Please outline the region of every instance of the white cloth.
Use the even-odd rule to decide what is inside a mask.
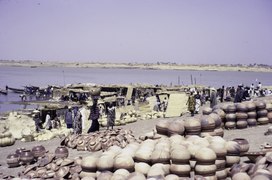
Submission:
[[[201,103],[200,99],[196,99],[195,101],[196,101],[195,107],[195,111],[198,112],[199,112],[200,107]]]
[[[51,118],[49,114],[46,115],[45,123],[45,127],[43,128],[48,129],[51,127]]]

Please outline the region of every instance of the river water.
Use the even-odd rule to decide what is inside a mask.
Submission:
[[[0,66],[0,88],[4,90],[6,85],[15,88],[23,88],[24,85],[29,85],[45,87],[48,85],[61,85],[75,83],[112,84],[127,84],[134,83],[158,85],[189,85],[193,82],[194,83],[218,88],[223,85],[228,86],[236,86],[239,84],[249,85],[253,83],[256,84],[260,81],[264,86],[268,85],[272,85],[271,76],[272,78],[272,73],[262,72],[245,72],[215,71],[204,71],[182,70],[167,70],[133,69],[115,69],[93,68],[86,68],[38,67],[34,68],[28,67],[18,67]],[[0,112],[22,108],[14,105],[6,104],[9,101],[19,101],[20,99],[18,94],[12,94],[12,93],[7,96],[0,95]]]

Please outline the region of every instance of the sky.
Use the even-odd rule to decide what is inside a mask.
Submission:
[[[0,0],[0,60],[28,60],[74,62],[102,62],[121,63],[125,62],[138,63],[145,63],[168,62],[182,64],[265,64],[272,65],[272,0],[267,0]]]

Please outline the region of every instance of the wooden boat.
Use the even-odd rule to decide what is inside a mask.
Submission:
[[[0,94],[7,95],[8,94],[7,91],[0,89]]]
[[[7,87],[7,89],[15,93],[24,93],[26,91],[24,89],[20,89],[16,88]]]

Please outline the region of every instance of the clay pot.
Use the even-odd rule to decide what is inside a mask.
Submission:
[[[248,117],[247,113],[243,112],[236,112],[236,119],[238,120],[245,119],[245,121]]]
[[[272,111],[272,104],[270,103],[266,103],[266,109],[269,113],[270,112]]]
[[[169,120],[160,120],[156,125],[156,129],[158,134],[160,134],[167,135],[168,133],[168,127],[170,123]]]
[[[248,124],[247,120],[245,119],[243,120],[238,120],[236,123],[236,128],[239,129],[243,129],[247,128]]]
[[[234,113],[230,113],[226,114],[226,119],[227,123],[228,121],[232,121],[235,122],[236,120],[236,114]]]
[[[236,105],[234,104],[230,104],[229,106],[228,104],[226,111],[227,109],[227,113],[235,113],[236,111]]]
[[[184,121],[180,120],[181,121],[174,121],[169,124],[168,129],[168,136],[170,136],[174,134],[176,134],[183,135],[185,130],[184,125]]]
[[[201,124],[199,120],[195,118],[189,118],[185,120],[185,125],[184,123],[185,129],[186,136],[187,135],[199,135],[201,131]]]
[[[222,170],[217,170],[216,172],[216,176],[218,180],[222,180],[227,178],[228,175],[226,170],[224,169]]]
[[[34,155],[33,155],[32,151],[28,150],[23,150],[21,153],[20,157],[20,161],[24,164],[28,164],[32,163],[34,159]]]
[[[237,142],[239,144],[240,148],[240,153],[242,154],[248,151],[250,146],[249,147],[249,143],[246,139],[240,138],[234,138],[236,139],[231,140]]]
[[[222,121],[223,119],[224,121],[226,114],[224,111],[224,110],[221,109],[217,109],[212,112],[215,113],[219,115]]]
[[[59,178],[64,178],[68,176],[70,168],[67,166],[63,166],[65,167],[60,167],[58,171],[56,173],[56,177]]]
[[[241,149],[240,145],[235,141],[228,141],[226,144],[227,155],[240,155]]]
[[[254,120],[257,116],[257,115],[256,111],[249,111],[251,112],[247,112],[248,118],[251,119],[249,118],[254,118]]]
[[[254,102],[249,102],[248,101],[247,106],[248,111],[255,111],[256,110],[256,106]]]
[[[186,148],[182,149],[182,154],[181,152],[180,154],[181,149],[175,148],[177,149],[175,149],[171,151],[171,156],[170,154],[172,162],[172,163],[179,164],[188,164],[190,159],[191,159],[191,155],[190,153]]]
[[[146,176],[151,167],[150,166],[149,164],[142,162],[138,162],[140,163],[135,163],[135,172],[138,172],[144,174]]]
[[[269,119],[266,117],[261,117],[263,118],[258,118],[257,121],[260,125],[264,125],[269,123]]]
[[[247,119],[248,126],[250,127],[257,126],[257,120],[254,118],[250,118],[252,119]]]
[[[266,108],[266,103],[262,101],[259,101],[255,102],[255,103],[257,110],[261,110]]]
[[[55,157],[58,158],[67,158],[69,154],[69,152],[67,148],[63,146],[59,146],[61,147],[57,147],[55,150]]]
[[[204,116],[205,115],[208,115],[212,113],[212,108],[208,107],[204,107],[202,112]]]
[[[236,122],[234,121],[227,121],[225,124],[225,128],[228,129],[234,129],[236,126]]]
[[[209,176],[214,176],[216,172],[216,166],[215,164],[211,165],[201,165],[197,163],[195,167],[195,173],[196,175]]]
[[[213,118],[207,115],[203,115],[205,116],[202,116],[200,120],[201,124],[201,131],[204,132],[210,132],[214,131],[215,127],[215,122]]]
[[[221,128],[216,128],[214,131],[216,136],[218,136],[223,137],[224,135],[224,130]]]
[[[86,156],[88,157],[84,157],[82,160],[81,167],[82,167],[82,171],[89,172],[96,172],[97,168],[96,161],[97,163],[97,158],[93,156]]]
[[[18,167],[20,163],[19,159],[20,161],[20,156],[17,154],[10,154],[8,155],[6,160],[9,168]]]
[[[272,123],[272,112],[269,112],[267,115],[268,120],[269,118],[269,123]]]
[[[221,117],[217,114],[215,113],[211,113],[210,115],[209,113],[209,117],[213,119],[215,123],[215,128],[217,128],[221,127],[222,122]]]
[[[237,110],[235,111],[240,112],[247,112],[248,110],[247,105],[244,103],[238,103],[236,106]]]
[[[268,111],[265,109],[261,110],[258,110],[257,113],[257,117],[259,118],[263,117],[267,117]]]
[[[20,156],[23,151],[26,150],[23,146],[22,148],[17,148],[15,152],[15,154],[19,155]]]
[[[46,150],[44,146],[40,145],[36,146],[35,145],[32,149],[32,152],[34,156],[34,158],[42,157],[46,152]]]
[[[232,180],[242,180],[240,179],[247,180],[251,180],[250,176],[246,173],[244,172],[239,172],[235,174],[234,175],[232,178]]]
[[[209,165],[214,164],[217,157],[215,152],[212,149],[208,148],[204,147],[206,148],[202,148],[197,151],[195,155],[195,158],[198,164],[205,165]]]
[[[181,177],[188,177],[190,176],[191,166],[188,164],[171,164],[170,167],[170,172],[173,174],[177,175]]]
[[[234,165],[235,164],[239,164],[240,160],[240,156],[236,155],[236,156],[227,155],[226,158],[226,167],[230,167]]]

